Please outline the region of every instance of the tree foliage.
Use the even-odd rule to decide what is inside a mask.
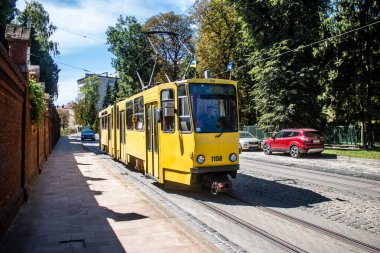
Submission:
[[[54,54],[59,54],[58,47],[58,43],[53,41],[49,40],[51,36],[56,31],[57,27],[50,22],[50,18],[48,12],[44,9],[43,5],[34,0],[30,1],[31,2],[26,2],[26,6],[24,10],[19,14],[17,18],[19,22],[26,26],[28,20],[31,21],[32,27],[33,38],[37,41],[41,49],[45,51],[51,52]]]
[[[225,0],[204,0],[198,2],[198,6],[194,15],[198,21],[199,30],[196,43],[197,61],[198,61],[197,68],[199,77],[207,69],[211,71],[212,75],[219,78],[229,78],[231,73],[234,80],[239,80],[239,85],[240,115],[241,123],[250,124],[255,123],[254,103],[250,92],[252,89],[252,80],[248,73],[249,69],[246,67],[247,63],[247,56],[252,49],[253,40],[248,36],[246,31],[247,27],[246,23],[239,16],[235,6],[231,5],[229,1]],[[230,74],[226,70],[226,66],[229,61],[234,61],[234,68]]]
[[[379,24],[365,28],[364,27],[370,25],[379,20],[380,14],[380,7],[378,1],[361,1],[335,0],[332,5],[331,15],[325,22],[323,31],[327,37],[336,36],[331,39],[320,47],[318,53],[322,55],[323,62],[326,66],[325,72],[326,76],[321,82],[324,88],[323,98],[324,110],[329,121],[338,124],[353,124],[361,122],[370,130],[371,126],[373,120],[380,119],[380,78],[378,73],[380,73],[380,28]],[[367,145],[372,146],[371,134],[366,137]],[[337,36],[344,33],[359,28],[364,28],[343,36]]]
[[[137,20],[135,17],[129,16],[124,17],[120,16],[117,21],[116,25],[108,27],[106,34],[107,34],[107,41],[110,46],[109,50],[117,57],[112,59],[112,65],[118,72],[120,76],[120,81],[118,84],[118,91],[117,98],[121,99],[127,96],[133,95],[141,90],[141,86],[137,74],[138,70],[143,80],[149,80],[151,67],[149,64],[141,66],[141,60],[145,58],[144,62],[151,57],[151,52],[148,45],[147,46],[145,36],[143,33],[143,27]]]
[[[16,0],[2,0],[0,3],[0,43],[4,45],[4,46],[7,45],[7,42],[4,36],[5,32],[6,25],[9,24],[14,17],[16,13],[16,9],[17,10],[15,6],[16,4]]]
[[[238,21],[238,15],[235,9],[231,6],[227,0],[204,0],[199,3],[196,13],[200,27],[197,39],[197,48],[196,46],[198,64],[197,66],[201,75],[206,68],[211,71],[212,75],[222,78],[228,78],[228,74],[226,71],[226,66],[229,61],[237,61],[239,56],[236,52],[241,38],[240,33],[241,29],[241,25]]]
[[[49,15],[45,10],[41,4],[33,0],[31,2],[27,2],[25,9],[20,13],[16,20],[26,27],[28,21],[31,21],[32,26],[31,39],[31,48],[30,52],[31,56],[30,58],[31,64],[40,66],[40,81],[45,82],[45,92],[49,94],[53,97],[58,97],[58,75],[60,70],[50,54],[56,55],[59,54],[58,48],[58,43],[54,42],[50,40],[51,35],[55,32],[56,28],[50,21]]]
[[[62,109],[58,109],[57,111],[59,115],[60,119],[61,127],[61,129],[66,129],[68,128],[69,120],[69,111]]]
[[[302,46],[318,40],[322,14],[326,5],[324,1],[258,1],[240,1],[238,9],[247,24],[249,36],[254,38],[254,49],[249,60],[252,65],[251,75],[254,81],[252,94],[254,98],[259,123],[267,132],[286,127],[320,127],[321,119],[316,119],[313,115],[320,115],[320,107],[317,100],[320,90],[318,85],[319,73],[317,61],[309,49],[301,50]]]
[[[196,52],[198,77],[206,69],[212,70],[212,77],[236,79],[239,85],[240,122],[244,124],[258,123],[268,132],[287,127],[308,127],[321,128],[327,124],[356,124],[361,121],[370,133],[372,123],[380,122],[380,58],[379,26],[380,9],[378,1],[341,0],[318,0],[312,1],[290,0],[274,0],[270,1],[256,0],[198,0],[193,17],[196,21],[195,25],[186,17],[169,13],[161,13],[152,17],[142,26],[132,17],[120,17],[115,27],[109,27],[107,32],[110,49],[115,55],[114,63],[121,76],[119,88],[115,87],[119,94],[131,95],[141,89],[136,73],[142,62],[146,62],[152,54],[142,32],[155,30],[177,32],[190,49],[195,48]],[[173,80],[180,78],[187,59],[178,42],[170,40],[168,36],[159,36],[151,39],[163,58],[159,60],[157,81],[165,81],[164,72]],[[140,70],[144,81],[149,80],[152,66],[152,60]],[[231,74],[226,72],[226,65],[230,60],[236,64]],[[371,136],[367,134],[367,144],[371,144]]]
[[[181,42],[192,52],[194,51],[194,47],[192,39],[193,33],[191,26],[193,22],[190,17],[182,15],[177,15],[173,12],[169,12],[165,13],[161,13],[148,19],[144,25],[144,31],[162,31],[171,32],[176,34],[179,36],[173,36],[161,34],[157,34],[150,37],[158,52],[160,59],[159,63],[161,67],[156,76],[156,81],[161,82],[167,82],[167,80],[164,73],[166,73],[171,81],[180,80],[185,73],[186,67],[190,60],[189,53],[181,43]]]
[[[100,78],[96,75],[85,78],[83,84],[81,88],[81,95],[77,98],[77,102],[74,108],[76,123],[86,127],[89,127],[95,131],[98,131],[98,117],[97,104],[100,98],[98,88],[99,88]]]
[[[82,126],[85,125],[84,119],[85,109],[85,100],[82,98],[77,97],[76,101],[73,106],[74,114],[75,124],[82,125]]]
[[[113,90],[110,85],[111,84],[107,83],[105,96],[104,97],[103,101],[102,108],[105,108],[112,104],[113,104],[114,101],[112,101],[112,94]]]
[[[43,113],[46,109],[44,93],[42,89],[41,84],[37,82],[33,79],[29,79],[28,88],[30,98],[31,102],[31,118],[32,122],[38,126],[40,125],[43,118]]]

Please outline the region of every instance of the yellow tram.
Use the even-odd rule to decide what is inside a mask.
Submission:
[[[230,178],[235,178],[239,165],[238,155],[239,151],[237,83],[230,80],[206,78],[199,78],[160,84],[125,99],[99,112],[100,128],[100,148],[108,153],[116,159],[133,166],[138,170],[162,184],[193,187],[203,184],[209,185],[214,194],[227,190],[232,186]]]

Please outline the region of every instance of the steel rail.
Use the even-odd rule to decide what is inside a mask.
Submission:
[[[295,223],[304,227],[308,228],[312,230],[328,236],[337,240],[358,248],[366,251],[372,253],[380,253],[380,249],[376,247],[341,234],[322,227],[300,219],[291,216],[277,211],[269,208],[258,205],[250,201],[245,200],[239,197],[229,193],[223,193],[227,196],[239,201],[253,206],[263,211],[271,214],[275,216]]]
[[[236,224],[253,232],[259,236],[275,244],[279,247],[289,252],[300,253],[306,253],[308,252],[304,250],[279,238],[267,232],[266,231],[255,226],[254,225],[242,220],[239,218],[231,214],[227,213],[223,210],[211,204],[198,200],[196,200],[198,203],[213,211],[222,216],[232,221]]]

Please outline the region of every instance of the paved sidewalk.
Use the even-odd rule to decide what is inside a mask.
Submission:
[[[32,189],[30,200],[22,206],[16,218],[0,243],[0,253],[46,252],[50,253],[61,252],[89,252],[93,253],[102,252],[108,253],[117,252],[212,252],[219,251],[215,246],[201,238],[196,232],[185,225],[173,215],[165,211],[132,183],[125,179],[99,157],[95,154],[85,150],[80,142],[66,137],[62,137],[45,164],[41,173]]]

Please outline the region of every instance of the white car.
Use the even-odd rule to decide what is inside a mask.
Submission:
[[[261,147],[261,141],[255,137],[250,133],[247,131],[240,131],[239,145],[239,149],[241,150],[260,149]]]

